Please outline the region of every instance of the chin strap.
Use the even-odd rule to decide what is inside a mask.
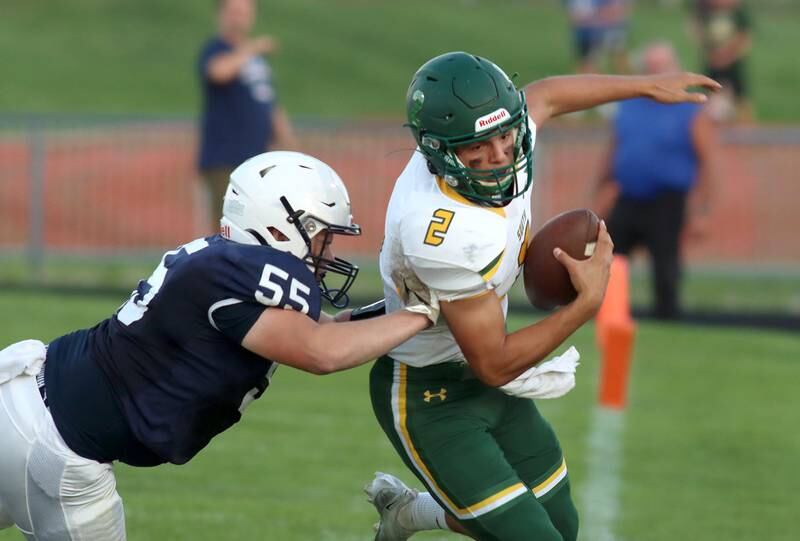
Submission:
[[[300,221],[300,217],[304,216],[305,211],[301,209],[295,211],[285,196],[281,196],[280,201],[286,210],[288,215],[286,219],[288,223],[292,224],[296,227],[304,241],[310,249],[311,240]]]

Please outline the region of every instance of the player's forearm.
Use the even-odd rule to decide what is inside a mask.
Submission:
[[[367,363],[386,353],[429,326],[429,320],[423,315],[403,310],[391,314],[361,321],[351,321],[334,324],[322,325],[317,328],[308,347],[319,360],[317,373],[330,373],[347,369]]]
[[[653,83],[649,77],[645,76],[576,75],[574,76],[559,76],[543,79],[530,84],[525,88],[526,98],[530,113],[537,125],[540,126],[550,118],[568,113],[591,108],[606,103],[630,98],[650,95],[650,90]]]
[[[491,386],[498,387],[508,383],[533,366],[549,358],[552,354],[564,341],[593,316],[594,311],[589,309],[582,303],[577,301],[561,308],[548,317],[506,336],[502,351],[502,355],[492,370],[491,381],[483,381]]]
[[[496,295],[486,294],[451,302],[441,302],[442,314],[475,376],[488,386],[497,387],[504,385],[546,358],[569,336],[593,315],[595,306],[600,306],[596,295],[582,294],[572,303],[559,309],[546,318],[511,334],[507,334],[502,306]]]

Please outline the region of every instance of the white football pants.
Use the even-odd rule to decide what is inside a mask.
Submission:
[[[0,385],[0,529],[16,525],[28,540],[45,541],[119,541],[125,539],[124,511],[122,501],[116,490],[116,482],[111,466],[83,458],[68,448],[59,434],[48,409],[44,406],[34,376],[22,375]]]

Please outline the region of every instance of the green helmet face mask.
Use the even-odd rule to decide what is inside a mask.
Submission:
[[[426,158],[431,172],[443,177],[459,194],[475,202],[502,205],[525,193],[532,183],[532,143],[527,121],[527,108],[524,95],[500,68],[488,60],[462,52],[452,52],[431,59],[417,71],[407,92],[407,108],[408,124],[421,151]],[[466,167],[458,158],[454,150],[459,146],[479,142],[509,131],[516,132],[513,148],[513,160],[509,166],[491,169],[474,169]],[[526,179],[523,186],[516,180],[519,172],[524,172]]]

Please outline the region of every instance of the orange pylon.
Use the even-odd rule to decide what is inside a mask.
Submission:
[[[635,323],[632,318],[630,308],[628,261],[625,256],[614,256],[611,268],[611,274],[603,303],[596,317],[596,336],[601,355],[601,366],[599,390],[599,401],[602,406],[614,409],[623,409],[626,403],[628,380],[635,333]]]

